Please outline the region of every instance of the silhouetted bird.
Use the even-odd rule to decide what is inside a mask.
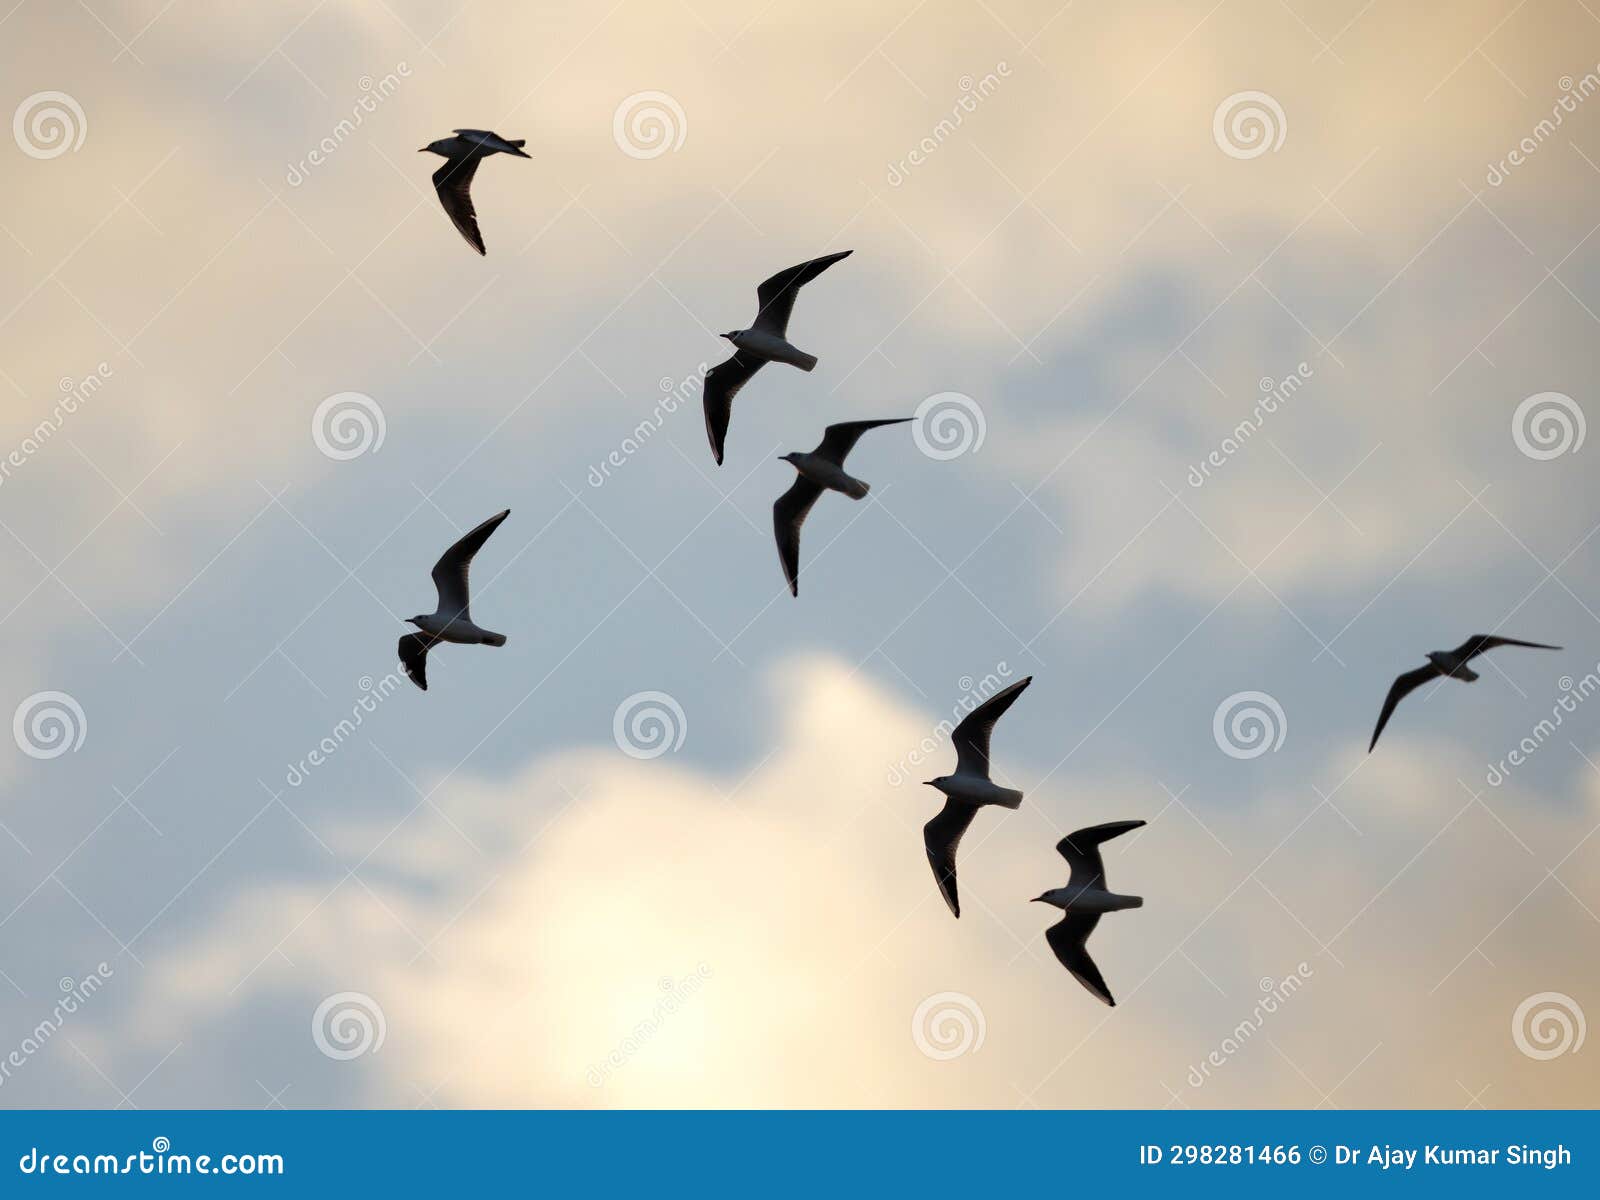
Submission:
[[[1475,635],[1454,650],[1429,652],[1426,656],[1430,661],[1429,665],[1398,676],[1387,695],[1369,746],[1369,754],[1399,702],[1412,691],[1435,678],[1448,677],[1467,682],[1476,681],[1480,676],[1466,665],[1474,657],[1492,648],[1506,645],[1558,650],[1562,647],[1488,635]]]
[[[522,149],[526,139],[507,140],[490,131],[457,129],[454,137],[437,140],[417,151],[435,153],[449,160],[432,174],[432,180],[443,208],[467,242],[482,256],[486,252],[469,189],[479,163],[486,157],[498,153],[530,158]]]
[[[399,640],[400,661],[408,677],[422,689],[426,690],[426,654],[435,643],[480,644],[498,647],[507,644],[505,635],[483,629],[473,622],[469,609],[468,573],[474,556],[509,513],[507,509],[485,521],[450,547],[433,567],[432,574],[438,597],[437,612],[408,618],[421,632],[402,636]]]
[[[1068,885],[1043,893],[1034,899],[1064,910],[1063,919],[1046,930],[1046,939],[1058,959],[1089,992],[1111,1007],[1116,1004],[1096,964],[1087,952],[1086,941],[1105,912],[1142,907],[1143,897],[1116,894],[1106,890],[1104,869],[1100,848],[1103,842],[1146,824],[1143,820],[1126,820],[1089,827],[1071,833],[1055,846],[1071,867]]]

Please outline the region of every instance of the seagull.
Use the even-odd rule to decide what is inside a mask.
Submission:
[[[838,491],[857,501],[867,495],[870,485],[847,474],[843,469],[844,460],[861,436],[870,429],[910,421],[913,417],[846,422],[827,426],[823,439],[812,452],[789,452],[778,459],[790,463],[798,473],[794,485],[773,503],[774,528],[781,563],[792,594],[797,596],[799,544],[801,526],[813,505],[826,489]]]
[[[1023,798],[1023,792],[994,784],[989,777],[990,736],[997,721],[1031,682],[1031,675],[992,696],[964,718],[953,730],[952,741],[958,756],[955,773],[924,782],[946,795],[943,809],[923,827],[925,847],[938,887],[953,915],[960,918],[955,861],[956,848],[980,806],[995,805],[1017,810]]]
[[[446,158],[447,162],[433,173],[432,180],[443,208],[467,242],[481,255],[486,255],[485,245],[479,229],[469,189],[479,163],[491,154],[504,153],[523,158],[532,158],[522,150],[526,139],[508,140],[491,131],[464,129],[456,129],[454,137],[436,140],[418,151],[435,153]]]
[[[1106,890],[1100,844],[1146,824],[1144,820],[1124,820],[1076,830],[1057,843],[1056,850],[1071,866],[1068,885],[1047,891],[1034,899],[1062,909],[1065,916],[1046,931],[1046,940],[1062,965],[1066,967],[1090,993],[1114,1008],[1114,1000],[1100,972],[1086,948],[1086,941],[1105,912],[1142,907],[1143,897],[1116,894]]]
[[[425,667],[428,650],[437,642],[505,646],[507,639],[505,635],[484,629],[474,623],[469,612],[468,573],[473,557],[510,512],[505,510],[490,518],[462,537],[443,554],[431,572],[438,596],[437,612],[408,618],[421,632],[401,636],[398,647],[400,660],[406,675],[422,690],[427,690]]]
[[[796,348],[787,339],[786,330],[798,291],[834,263],[852,253],[848,250],[824,256],[780,271],[763,282],[758,289],[759,312],[751,328],[720,334],[735,346],[735,355],[710,370],[705,377],[703,403],[707,432],[717,465],[723,463],[725,439],[734,397],[763,365],[770,361],[783,362],[810,373],[817,364],[817,358]]]
[[[1490,649],[1501,646],[1514,646],[1559,650],[1563,647],[1489,635],[1474,635],[1452,651],[1434,651],[1427,654],[1430,664],[1400,675],[1396,678],[1387,695],[1369,746],[1370,753],[1398,703],[1413,690],[1436,678],[1449,677],[1471,683],[1480,677],[1466,665],[1472,658]]]

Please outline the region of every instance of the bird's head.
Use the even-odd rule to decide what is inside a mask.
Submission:
[[[930,786],[934,787],[942,792],[948,777],[942,776],[927,781],[923,781],[924,786]]]
[[[441,139],[430,143],[426,146],[419,149],[418,153],[425,152],[431,152],[445,157],[449,157],[449,151],[445,148],[447,139]]]
[[[1447,660],[1453,657],[1444,651],[1433,651],[1426,654],[1426,658],[1438,666],[1444,667]]]
[[[422,614],[405,619],[407,624],[408,623],[421,627],[421,623],[424,618]]]
[[[794,465],[797,457],[797,452],[789,452],[778,457],[777,461],[784,461]]]
[[[741,331],[730,331],[719,334],[718,336],[729,341],[733,341]]]

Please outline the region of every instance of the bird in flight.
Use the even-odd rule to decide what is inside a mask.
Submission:
[[[763,282],[758,289],[759,311],[751,328],[720,334],[735,346],[735,355],[709,370],[704,381],[703,403],[707,432],[716,463],[721,466],[733,398],[766,362],[783,362],[809,372],[817,365],[817,358],[796,348],[787,339],[787,327],[799,289],[852,251],[848,250],[820,257],[780,271]]]
[[[838,491],[857,501],[867,495],[870,485],[843,471],[844,460],[864,433],[877,427],[907,422],[913,418],[897,418],[838,423],[826,427],[823,439],[812,452],[789,452],[778,460],[789,462],[798,472],[792,487],[776,500],[773,507],[774,528],[780,560],[792,595],[798,595],[799,545],[801,527],[813,505],[825,490]]]
[[[507,140],[490,131],[465,129],[456,129],[453,137],[436,140],[418,151],[442,155],[447,161],[432,174],[432,181],[445,212],[468,243],[481,255],[486,255],[485,244],[481,235],[469,189],[481,159],[497,153],[504,153],[523,158],[532,158],[522,150],[526,139]]]
[[[421,690],[427,690],[426,655],[434,643],[480,644],[498,647],[506,644],[507,636],[481,628],[473,622],[469,609],[468,573],[474,556],[509,513],[506,509],[463,536],[444,553],[431,572],[437,592],[437,612],[406,619],[421,632],[403,635],[399,640],[399,657],[405,673]]]
[[[1046,939],[1057,958],[1089,992],[1111,1007],[1116,1004],[1095,962],[1087,952],[1086,941],[1098,924],[1102,913],[1142,907],[1143,897],[1116,894],[1107,890],[1100,846],[1106,841],[1147,824],[1142,820],[1126,820],[1080,829],[1063,838],[1055,847],[1071,867],[1068,885],[1047,891],[1034,899],[1064,910],[1062,919],[1046,931]]]
[[[1031,681],[1031,675],[995,694],[967,715],[952,731],[952,742],[958,757],[955,773],[924,782],[946,795],[943,809],[923,827],[925,847],[938,887],[953,915],[959,918],[960,910],[957,887],[955,855],[960,841],[980,807],[994,805],[1017,810],[1024,796],[1022,791],[993,784],[989,772],[991,730]]]
[[[1428,652],[1429,665],[1402,674],[1396,678],[1387,695],[1369,746],[1370,753],[1399,702],[1413,690],[1436,678],[1448,677],[1467,682],[1476,681],[1480,676],[1468,667],[1469,660],[1488,650],[1500,646],[1516,646],[1557,650],[1562,647],[1489,635],[1474,635],[1454,650]]]

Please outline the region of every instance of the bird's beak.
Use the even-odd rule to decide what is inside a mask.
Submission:
[[[424,148],[419,148],[418,152],[428,152],[428,147],[422,147]]]
[[[1042,895],[1031,899],[1030,902],[1044,902],[1046,898]]]

